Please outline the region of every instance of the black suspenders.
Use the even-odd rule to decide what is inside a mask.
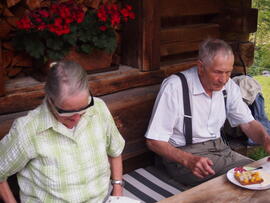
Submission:
[[[184,110],[184,121],[183,126],[185,139],[186,141],[186,145],[188,145],[192,144],[192,118],[190,105],[189,90],[186,78],[182,73],[179,72],[175,74],[181,79],[182,85],[183,98]]]
[[[176,73],[176,74],[180,79],[182,83],[183,100],[184,108],[184,121],[183,126],[185,139],[186,141],[186,145],[188,145],[192,144],[192,117],[190,105],[189,90],[186,78],[181,72]],[[224,90],[222,92],[223,94],[225,107],[225,111],[227,114],[227,92],[228,91]],[[225,137],[224,136],[222,132],[221,134],[222,138],[225,142],[226,143]],[[223,126],[222,129],[224,126],[223,124]]]

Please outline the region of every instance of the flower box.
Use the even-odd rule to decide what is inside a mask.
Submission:
[[[42,63],[48,63],[48,61],[57,61],[65,58],[77,61],[79,63],[90,72],[98,72],[110,67],[112,56],[118,44],[116,31],[120,28],[122,24],[127,22],[132,19],[136,18],[130,5],[124,5],[120,2],[102,4],[96,9],[86,7],[78,1],[72,0],[66,1],[51,1],[51,4],[31,10],[17,22],[17,28],[14,33],[13,44],[18,51],[24,51],[32,57],[39,61],[37,68],[40,69]],[[42,68],[36,72],[46,73],[46,69]],[[80,54],[73,51],[75,47]],[[112,54],[105,54],[103,51],[107,52]]]
[[[91,54],[79,53],[73,49],[71,50],[70,50],[68,54],[64,59],[74,61],[78,63],[89,73],[95,73],[107,71],[115,70],[119,69],[117,65],[112,65],[112,60],[113,54],[108,53],[104,51],[98,50],[93,51]],[[33,77],[40,81],[45,81],[48,72],[50,67],[49,66],[52,61],[48,62],[45,64],[39,61],[35,61],[34,66],[35,71],[33,75]]]

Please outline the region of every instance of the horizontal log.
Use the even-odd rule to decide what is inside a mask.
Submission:
[[[193,42],[178,42],[166,44],[161,45],[160,50],[160,54],[161,56],[165,56],[177,54],[188,52],[197,51],[199,47],[200,41],[195,41]]]
[[[238,7],[247,8],[251,8],[252,4],[252,0],[243,0],[245,1],[241,0],[226,0],[226,6],[229,7]]]
[[[126,141],[126,145],[124,150],[123,157],[124,159],[128,159],[139,155],[144,153],[148,151],[148,150],[145,144],[145,140],[144,135],[147,129],[151,114],[154,102],[157,94],[159,90],[159,85],[150,86],[135,88],[99,97],[105,101],[109,108],[114,118],[116,124],[120,132]],[[23,112],[5,115],[0,115],[0,139],[5,136],[8,132],[13,121],[17,118],[26,115],[27,111]]]
[[[165,28],[161,30],[161,41],[160,54],[162,57],[170,55],[179,54],[188,52],[197,51],[199,47],[199,44],[205,39],[209,37],[215,38],[219,38],[220,34],[219,29],[219,25],[217,24],[198,24],[194,25],[180,26],[169,28]]]
[[[194,25],[180,26],[174,27],[161,29],[161,42],[162,46],[164,44],[176,42],[185,42],[187,43],[193,41],[201,41],[208,37],[212,37],[217,38],[219,37],[219,25],[217,24],[196,24],[198,25]]]
[[[198,0],[180,0],[182,1],[176,0],[160,0],[161,16],[166,18],[169,17],[174,17],[192,15],[203,15],[210,14],[219,13],[220,8],[223,6],[223,1],[217,0],[202,0],[204,1]]]
[[[119,70],[106,73],[101,73],[97,74],[89,75],[89,84],[91,91],[95,96],[99,96],[131,88],[150,85],[157,84],[161,82],[164,77],[162,70],[147,72],[141,72],[137,69],[132,68],[125,66],[121,66]],[[37,83],[36,81],[26,82],[24,77],[23,82],[21,82],[18,79],[14,84],[13,80],[9,80],[5,88],[6,95],[0,98],[0,115],[3,114],[18,112],[29,110],[34,108],[41,103],[44,96],[44,83]],[[22,83],[27,84],[24,87]]]
[[[221,31],[224,32],[245,33],[252,33],[257,31],[257,28],[258,10],[254,8],[225,8],[227,9],[222,9],[220,16],[219,16],[217,21],[221,26]]]
[[[167,77],[172,74],[182,71],[183,71],[192,67],[196,65],[196,59],[194,59],[192,60],[183,62],[175,64],[165,65],[161,67],[161,70],[163,70],[165,74],[165,77]]]

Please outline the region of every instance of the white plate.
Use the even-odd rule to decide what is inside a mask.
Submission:
[[[128,197],[122,196],[110,196],[109,199],[104,203],[142,203],[138,200],[136,200]]]
[[[240,187],[252,190],[265,190],[270,188],[270,175],[269,171],[267,172],[262,169],[256,171],[260,172],[261,175],[264,180],[263,182],[259,184],[245,185],[241,185],[234,177],[234,168],[227,172],[227,177],[230,182]]]

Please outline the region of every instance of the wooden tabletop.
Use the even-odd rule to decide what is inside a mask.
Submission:
[[[237,202],[246,203],[265,203],[270,202],[270,189],[266,190],[251,190],[239,187],[233,184],[227,179],[226,175],[222,175],[183,192],[180,193],[169,198],[167,198],[159,202],[160,203],[201,203],[218,203],[225,202],[227,203],[232,202],[239,203]],[[253,167],[257,167],[262,165],[266,163],[268,156],[258,161],[252,162],[254,163],[247,165]]]

